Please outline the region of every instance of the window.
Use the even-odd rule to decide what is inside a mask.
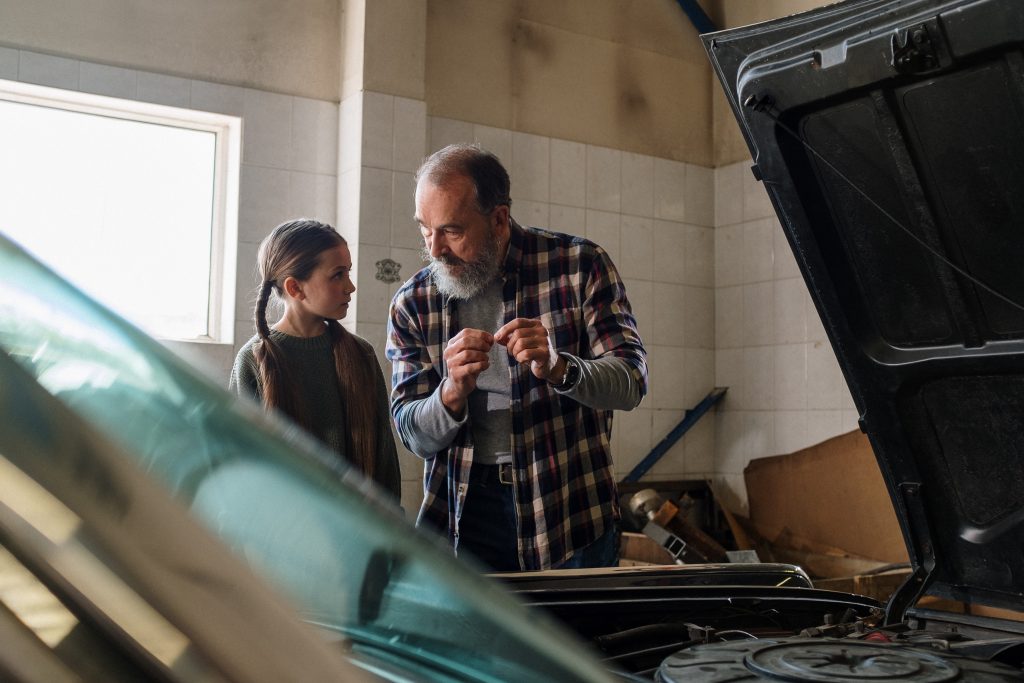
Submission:
[[[2,81],[0,85],[0,230],[73,283],[155,337],[171,339],[231,343],[233,330],[240,124],[239,118]]]

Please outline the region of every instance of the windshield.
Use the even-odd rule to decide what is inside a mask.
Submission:
[[[519,603],[501,587],[454,558],[442,538],[413,529],[399,508],[377,493],[373,485],[287,423],[204,379],[162,346],[89,299],[0,234],[0,348],[34,376],[45,389],[121,445],[255,569],[263,573],[296,603],[305,619],[336,635],[341,646],[444,680],[609,681],[609,675],[585,650],[585,646]],[[32,427],[7,424],[7,430]]]

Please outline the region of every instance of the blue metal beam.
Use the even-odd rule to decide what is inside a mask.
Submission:
[[[693,408],[685,411],[683,418],[675,428],[644,457],[622,481],[627,482],[636,482],[705,414],[722,398],[727,391],[727,387],[716,387],[699,403]]]
[[[699,34],[711,32],[717,30],[714,24],[696,0],[677,0],[679,5],[687,15]]]

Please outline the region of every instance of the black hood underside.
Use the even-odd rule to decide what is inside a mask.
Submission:
[[[1014,609],[1024,608],[1024,184],[1024,3],[1019,0],[867,0],[841,3],[773,22],[705,35],[703,40],[753,156],[755,171],[770,196],[839,361],[886,480],[917,573],[894,601],[899,615],[923,593]]]

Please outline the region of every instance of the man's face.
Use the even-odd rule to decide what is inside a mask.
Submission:
[[[486,216],[477,210],[475,187],[467,177],[455,177],[440,186],[424,179],[418,184],[416,192],[416,218],[424,239],[425,251],[437,285],[442,292],[452,297],[464,299],[472,297],[498,274],[500,256],[508,239],[508,207],[498,206]]]

